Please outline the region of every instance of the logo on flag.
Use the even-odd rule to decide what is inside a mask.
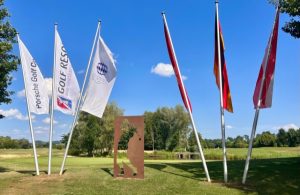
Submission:
[[[72,110],[72,101],[69,99],[59,96],[57,98],[57,103],[58,107],[59,107],[66,110]]]
[[[105,63],[100,62],[99,64],[98,62],[97,69],[98,74],[103,75],[104,75],[108,72],[108,68],[107,65],[103,64]]]

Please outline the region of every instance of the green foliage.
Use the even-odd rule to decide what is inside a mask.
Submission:
[[[13,44],[16,43],[16,31],[11,25],[8,19],[10,15],[9,14],[7,10],[4,6],[4,0],[0,0],[0,105],[3,103],[7,104],[12,102],[10,96],[14,93],[6,88],[10,85],[12,81],[12,76],[9,74],[13,71],[17,70],[17,65],[19,64],[19,60],[18,57],[13,54],[12,53],[13,48]],[[0,116],[1,119],[4,116]]]
[[[102,118],[99,118],[84,112],[81,112],[79,116],[78,122],[74,130],[74,131],[70,147],[70,154],[75,155],[85,155],[89,156],[100,155],[100,156],[109,154],[112,150],[113,146],[114,128],[114,121],[117,116],[123,115],[123,110],[120,109],[116,103],[111,103],[106,106],[106,108]],[[61,142],[66,144],[68,139],[68,135],[64,135]]]
[[[289,129],[287,133],[288,141],[288,146],[293,147],[297,146],[297,135],[298,137],[297,131],[293,129]]]
[[[288,141],[288,136],[285,130],[283,129],[279,129],[278,133],[277,134],[277,146],[281,147],[286,146],[288,146],[289,140]]]
[[[118,149],[123,150],[127,150],[128,148],[128,144],[129,140],[133,137],[134,133],[136,133],[136,128],[131,125],[130,125],[128,121],[124,121],[121,127],[122,135],[121,135],[118,147]]]
[[[11,139],[11,138],[7,136],[7,137],[0,136],[0,149],[27,149],[31,147],[31,145],[27,139],[18,139],[20,140],[15,139]]]
[[[10,15],[9,15],[8,11],[4,6],[4,0],[0,0],[0,105],[3,103],[7,104],[12,102],[10,97],[13,93],[12,91],[8,91],[8,87],[11,83],[12,82],[12,78],[10,74],[13,71],[17,70],[17,65],[19,64],[19,60],[18,57],[13,54],[12,53],[13,48],[13,44],[16,43],[16,31],[11,25],[8,19]],[[4,116],[0,116],[1,119]]]
[[[235,140],[234,141],[233,147],[238,148],[244,148],[248,147],[247,141],[244,137],[240,136],[237,136]]]
[[[145,115],[145,149],[153,149],[153,144],[155,150],[166,150],[171,151],[175,150],[179,148],[186,149],[188,145],[187,137],[190,131],[191,131],[190,126],[190,122],[188,114],[182,106],[178,105],[174,108],[170,108],[166,107],[159,108],[154,112],[145,112],[144,117]]]
[[[282,30],[288,33],[292,36],[296,38],[300,38],[300,23],[299,19],[300,15],[300,1],[298,0],[270,0],[268,1],[276,5],[280,2],[280,11],[289,15],[291,18],[289,22],[286,22],[285,26],[281,29],[284,29]]]
[[[261,134],[257,134],[257,135],[254,142],[254,146],[259,147],[268,147],[275,146],[276,144],[276,137],[273,133],[272,135],[269,131],[266,131]]]

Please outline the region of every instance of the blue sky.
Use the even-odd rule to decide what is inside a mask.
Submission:
[[[11,22],[20,34],[21,38],[37,62],[45,78],[52,77],[54,37],[54,23],[58,22],[58,29],[71,60],[81,86],[92,45],[98,19],[102,20],[101,34],[117,60],[118,76],[109,101],[116,101],[125,111],[125,115],[140,115],[146,111],[153,111],[158,107],[182,104],[175,77],[169,76],[170,72],[156,68],[159,63],[170,64],[164,38],[161,11],[165,11],[181,71],[186,78],[184,82],[193,106],[193,113],[197,128],[205,138],[221,138],[220,126],[219,95],[213,73],[214,27],[215,4],[213,0],[194,0],[182,1],[160,0],[130,0],[124,1],[118,0],[102,1],[98,0],[74,1],[65,1],[53,0],[35,1],[31,0],[21,1],[12,0],[5,3],[11,14]],[[222,0],[220,4],[220,18],[225,42],[227,67],[234,109],[234,114],[225,113],[226,131],[227,136],[250,134],[254,115],[252,97],[258,73],[274,20],[275,10],[266,0],[254,1],[228,1]],[[300,103],[299,99],[300,91],[299,85],[300,81],[300,48],[299,41],[280,30],[279,37],[273,103],[272,109],[261,110],[258,126],[258,132],[265,130],[276,132],[279,127],[287,127],[300,126]],[[13,74],[14,80],[10,89],[16,91],[11,105],[0,105],[0,111],[5,113],[9,116],[1,120],[0,135],[5,135],[17,138],[30,138],[25,101],[21,92],[24,88],[23,80],[20,69]],[[54,141],[60,139],[61,135],[68,132],[72,117],[60,113],[55,111]],[[37,139],[48,140],[49,120],[47,115],[35,116],[34,125]],[[280,27],[288,20],[288,15],[281,15]],[[17,45],[14,52],[19,55]]]

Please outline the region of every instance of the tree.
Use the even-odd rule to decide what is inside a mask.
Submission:
[[[153,144],[156,150],[166,150],[170,151],[179,150],[185,150],[188,146],[188,136],[190,131],[191,131],[190,127],[190,123],[188,114],[183,107],[178,105],[174,108],[170,108],[166,107],[159,108],[154,112],[145,112],[144,117],[145,115],[145,149],[153,149]]]
[[[190,132],[188,140],[189,147],[188,150],[190,152],[198,152],[199,150],[196,139],[195,134],[194,132]],[[202,147],[205,148],[207,148],[206,142],[203,140],[201,135],[198,131],[198,136]]]
[[[288,145],[289,147],[293,147],[297,146],[297,133],[295,129],[289,129],[287,133],[288,141]]]
[[[246,148],[248,146],[247,141],[244,137],[240,136],[237,136],[234,141],[233,147],[238,148]]]
[[[285,130],[281,128],[281,129],[278,130],[278,132],[276,136],[277,138],[276,143],[277,141],[277,146],[281,147],[286,146],[288,146],[288,139],[287,132]]]
[[[262,134],[257,134],[257,136],[256,136],[254,145],[257,147],[271,147],[276,145],[276,137],[275,135],[270,133],[270,131],[265,131],[267,132],[262,132]]]
[[[123,110],[119,108],[116,103],[109,103],[106,107],[105,111],[101,119],[97,117],[84,112],[81,112],[79,116],[78,122],[74,130],[74,131],[70,147],[70,154],[74,155],[87,154],[87,156],[99,155],[101,156],[109,154],[112,150],[113,146],[114,134],[114,122],[116,117],[123,115]],[[63,135],[61,142],[66,144],[68,139],[68,135]]]
[[[300,15],[300,1],[298,0],[279,0],[280,3],[280,11],[287,14],[291,17],[290,21],[286,23],[282,29],[283,29],[283,31],[288,33],[292,36],[296,38],[300,38],[300,21],[294,18],[298,17],[299,19]],[[277,5],[278,1],[278,0],[268,0],[272,3]]]
[[[13,48],[13,44],[16,43],[16,31],[11,25],[8,19],[9,19],[10,16],[7,9],[4,6],[4,0],[0,0],[0,105],[3,103],[7,104],[12,102],[10,97],[13,93],[14,92],[8,90],[8,86],[12,83],[12,76],[9,74],[13,71],[17,70],[17,65],[19,64],[19,60],[18,57],[13,54],[12,53]],[[0,118],[3,118],[2,114],[1,116],[0,114]]]

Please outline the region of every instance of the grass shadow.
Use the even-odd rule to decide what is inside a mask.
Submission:
[[[246,186],[241,184],[245,161],[241,160],[228,161],[228,173],[229,182],[224,185],[223,178],[223,161],[217,161],[207,162],[208,169],[213,183],[219,183],[229,188],[235,188],[244,191],[245,193],[254,192],[261,194],[299,194],[300,190],[300,157],[295,158],[264,159],[255,160],[251,160]],[[202,165],[202,163],[196,162],[185,162],[181,163],[151,163],[145,164],[145,166],[151,168],[167,173],[183,177],[201,181],[206,179]]]
[[[15,172],[23,174],[28,175],[36,176],[36,171],[34,170],[18,170]],[[40,173],[46,174],[49,172],[45,171],[40,171]]]
[[[12,170],[9,169],[4,167],[0,167],[0,173],[8,172]]]
[[[194,166],[194,163],[185,163],[181,164],[177,163],[176,164],[170,163],[154,164],[153,163],[149,164],[145,164],[145,168],[146,167],[158,170],[162,172],[178,176],[196,180],[200,181],[204,181],[205,179],[205,174],[200,171],[201,170],[197,171],[196,170],[192,171],[190,168]],[[181,170],[186,171],[186,173],[181,171],[182,172],[178,172],[170,171],[167,169],[168,166],[181,169]],[[199,167],[199,163],[197,163],[198,165]],[[192,172],[192,176],[191,174]]]
[[[113,177],[114,176],[113,171],[111,168],[102,168],[100,169],[107,173],[111,176]]]

